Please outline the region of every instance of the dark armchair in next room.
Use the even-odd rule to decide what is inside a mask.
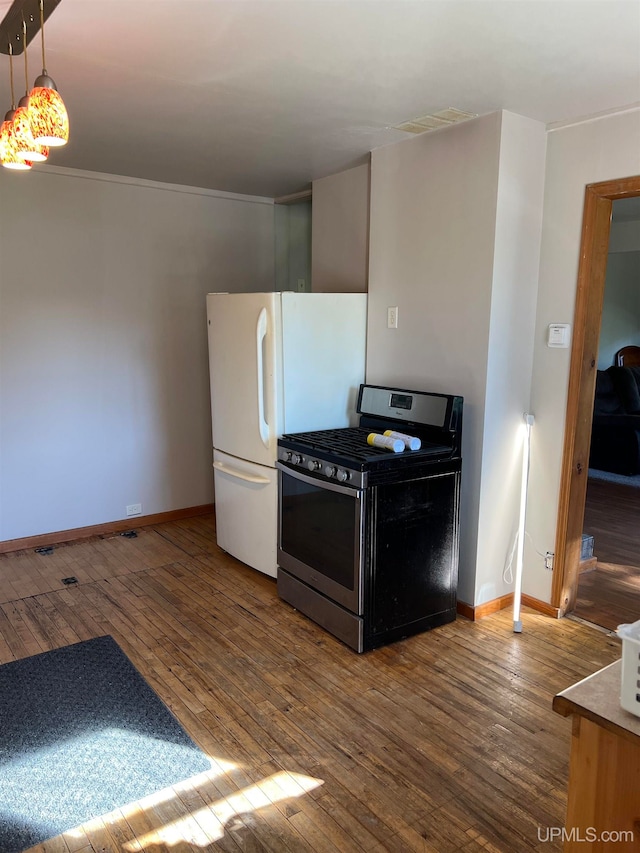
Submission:
[[[593,468],[625,475],[634,475],[640,473],[640,367],[622,367],[614,366],[602,371],[597,371],[589,466]]]

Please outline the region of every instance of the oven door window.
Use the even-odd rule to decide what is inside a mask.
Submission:
[[[306,475],[303,480],[282,471],[280,490],[280,548],[287,563],[284,567],[315,588],[359,613],[362,513],[362,499],[359,491],[342,487],[312,483]]]

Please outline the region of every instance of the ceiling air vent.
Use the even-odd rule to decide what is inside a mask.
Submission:
[[[415,118],[393,127],[395,129],[416,134],[422,133],[438,129],[456,123],[477,117],[477,114],[466,112],[451,107],[422,117]]]

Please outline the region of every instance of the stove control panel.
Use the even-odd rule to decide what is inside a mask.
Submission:
[[[324,472],[325,476],[331,479],[335,479],[341,482],[349,482],[352,478],[352,472],[346,469],[343,469],[327,463],[324,468]]]
[[[353,471],[325,461],[293,451],[281,447],[278,452],[278,460],[293,467],[303,469],[318,477],[336,481],[340,483],[362,487],[363,483],[363,473],[359,471]]]

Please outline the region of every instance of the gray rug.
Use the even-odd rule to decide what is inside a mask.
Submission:
[[[89,820],[211,768],[211,764],[111,637],[103,636],[0,666],[0,853],[18,853]]]
[[[640,475],[627,476],[610,472],[602,471],[598,469],[588,468],[588,475],[589,479],[602,480],[609,482],[640,488]]]

